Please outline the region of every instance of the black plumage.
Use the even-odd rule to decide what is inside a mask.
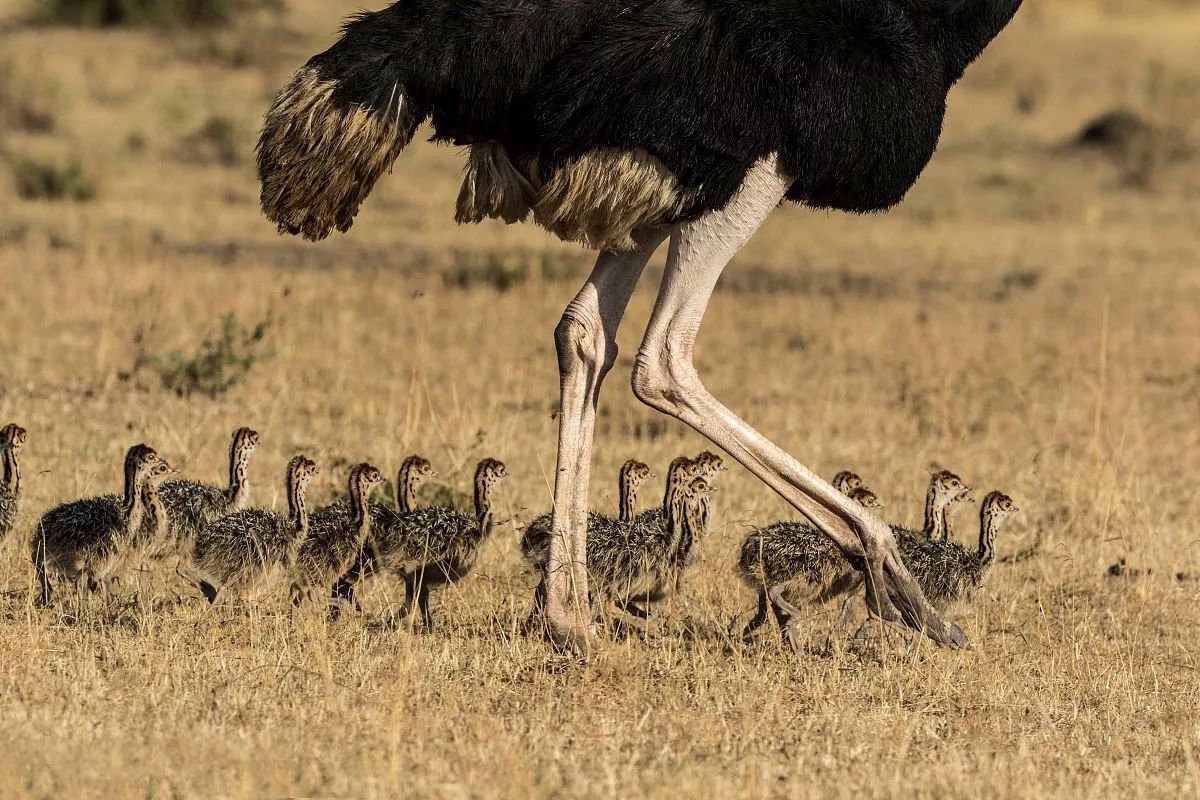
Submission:
[[[151,558],[162,559],[174,556],[189,558],[196,536],[207,524],[220,517],[246,506],[249,495],[247,472],[249,459],[258,446],[261,436],[255,431],[244,427],[236,430],[232,435],[229,452],[229,481],[225,487],[191,480],[176,480],[164,482],[158,489],[159,497],[166,514],[166,525],[160,536],[155,536],[148,521],[144,523],[141,537]]]
[[[81,611],[85,609],[90,588],[99,583],[107,587],[108,581],[122,571],[131,555],[144,518],[150,515],[162,520],[162,511],[154,492],[144,492],[149,482],[159,483],[175,471],[151,448],[140,443],[129,449],[125,457],[123,494],[85,498],[60,505],[47,511],[40,519],[29,542],[31,558],[34,564],[40,587],[39,604],[45,606],[51,602],[51,575],[77,583]],[[147,499],[157,508],[147,508]]]
[[[406,457],[398,471],[394,492],[395,508],[390,507],[374,500],[368,501],[368,510],[371,520],[371,527],[363,547],[358,556],[339,577],[332,589],[332,596],[341,601],[331,609],[331,617],[337,618],[341,605],[356,603],[354,596],[359,583],[374,573],[376,564],[380,562],[379,554],[393,538],[399,536],[401,528],[407,515],[416,509],[416,495],[419,484],[439,475],[427,458],[414,454]],[[351,501],[347,498],[341,498],[330,507],[344,514],[351,514]],[[377,540],[385,544],[383,549],[377,544]]]
[[[309,481],[320,472],[315,463],[304,456],[296,456],[289,462],[285,477],[289,510],[286,516],[272,510],[259,508],[243,509],[223,516],[211,522],[200,531],[194,542],[190,564],[182,565],[181,573],[200,587],[210,603],[214,603],[220,594],[239,593],[248,589],[270,572],[281,569],[289,572],[294,567],[300,545],[308,534],[310,516],[307,508],[306,491]]]
[[[334,583],[361,555],[364,541],[372,529],[372,518],[368,501],[369,492],[384,480],[378,469],[365,462],[354,467],[349,475],[347,497],[343,501],[319,510],[310,516],[307,534],[300,545],[292,571],[293,575],[291,593],[293,604],[298,605],[306,598],[318,602],[336,602],[330,599],[329,590]]]
[[[535,211],[547,187],[576,160],[608,152],[645,154],[653,164],[637,178],[661,177],[678,202],[660,204],[661,223],[690,218],[727,203],[752,165],[774,153],[793,182],[787,198],[814,207],[867,213],[899,203],[928,163],[940,138],[948,92],[969,64],[1013,17],[1022,0],[507,0],[402,0],[381,11],[360,14],[348,22],[338,43],[310,60],[281,94],[267,119],[258,150],[264,211],[283,230],[317,239],[350,226],[359,204],[424,119],[431,117],[437,139],[464,144],[500,144],[538,219],[560,235],[574,236],[580,229],[550,223],[563,209]],[[603,186],[580,189],[597,197]]]

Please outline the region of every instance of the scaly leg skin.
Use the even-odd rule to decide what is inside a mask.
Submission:
[[[35,568],[39,585],[39,595],[36,603],[37,607],[42,609],[49,608],[52,602],[52,586],[46,569],[43,561],[39,558],[35,563]]]
[[[534,592],[532,608],[521,627],[520,632],[524,635],[529,635],[543,627],[544,623],[546,588],[546,578],[543,574]]]
[[[405,588],[405,598],[400,607],[385,618],[382,623],[383,627],[395,630],[410,615],[417,601],[418,585],[423,582],[423,576],[421,572],[407,573],[402,576]]]
[[[423,581],[419,588],[418,595],[418,607],[420,614],[420,631],[427,634],[433,632],[434,628],[434,619],[429,607],[430,586]]]
[[[89,602],[91,587],[91,577],[86,570],[79,573],[75,579],[77,593],[78,603],[77,619],[82,622],[87,614],[89,607]]]
[[[560,646],[588,651],[597,645],[591,627],[586,555],[588,489],[596,406],[601,386],[617,355],[616,332],[633,291],[648,259],[670,231],[656,230],[637,233],[638,250],[624,253],[602,253],[586,283],[564,312],[555,332],[560,378],[559,433],[552,528],[547,571],[545,617],[552,640]]]
[[[192,564],[181,559],[176,565],[176,574],[200,590],[203,595],[210,605],[214,604],[219,590],[207,581]]]
[[[749,641],[752,637],[756,630],[766,622],[769,611],[769,606],[767,592],[765,588],[759,590],[758,599],[758,606],[755,616],[747,623],[742,632],[743,641]]]
[[[347,601],[350,609],[357,613],[361,614],[362,608],[356,597],[356,588],[359,583],[372,572],[371,562],[363,554],[355,563],[337,582],[332,590],[332,596]],[[347,608],[346,604],[330,607],[329,613],[330,621],[336,621],[339,617],[342,609]]]
[[[901,620],[939,642],[958,647],[969,647],[962,630],[946,623],[928,603],[901,560],[890,527],[836,490],[734,414],[709,393],[700,380],[693,363],[694,346],[706,306],[725,265],[782,200],[790,183],[772,158],[752,167],[735,197],[725,207],[680,226],[672,236],[670,253],[654,312],[636,360],[633,378],[634,393],[645,403],[686,423],[717,445],[771,487],[828,536],[847,555],[866,560],[866,598],[872,613],[888,621]]]
[[[767,593],[771,609],[775,616],[780,628],[780,632],[783,640],[795,653],[797,649],[791,624],[802,615],[801,610],[784,597],[785,588],[781,586],[774,586]]]

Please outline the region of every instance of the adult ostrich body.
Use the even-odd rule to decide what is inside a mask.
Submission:
[[[436,139],[469,146],[469,159],[456,215],[460,222],[533,220],[557,235],[601,251],[593,271],[556,328],[561,407],[546,613],[557,638],[577,642],[589,635],[585,549],[590,462],[597,394],[616,357],[615,334],[633,290],[654,249],[669,238],[670,250],[656,305],[635,363],[632,386],[639,399],[695,428],[778,492],[865,569],[868,607],[887,621],[904,621],[938,641],[965,646],[964,634],[931,609],[901,561],[889,527],[754,430],[705,390],[692,364],[693,346],[706,305],[724,266],[782,201],[853,212],[883,211],[901,201],[933,155],[941,132],[947,93],[970,63],[1012,18],[1022,0],[402,0],[381,11],[360,14],[346,23],[341,39],[298,71],[267,114],[257,152],[264,213],[283,231],[315,240],[350,227],[360,204],[424,120],[431,119]]]

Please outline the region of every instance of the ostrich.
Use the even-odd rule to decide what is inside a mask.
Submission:
[[[86,610],[92,585],[103,585],[108,600],[110,579],[124,567],[132,545],[139,533],[149,504],[152,515],[160,525],[165,516],[156,491],[144,492],[149,483],[158,484],[176,472],[150,447],[140,443],[128,449],[124,462],[124,487],[122,496],[112,494],[75,500],[50,509],[41,518],[29,542],[31,559],[34,564],[40,588],[38,606],[47,607],[51,601],[51,574],[76,583],[80,616]]]
[[[993,491],[986,496],[981,504],[978,548],[971,550],[954,541],[910,536],[900,538],[900,548],[905,560],[930,600],[939,607],[969,596],[981,586],[995,560],[995,539],[1006,518],[1020,511],[1011,497],[999,491]]]
[[[758,611],[742,632],[745,639],[767,621],[769,611],[773,611],[787,640],[791,620],[800,615],[800,611],[785,595],[804,584],[818,586],[825,583],[844,560],[818,529],[803,523],[782,521],[754,530],[746,538],[740,548],[736,571],[743,583],[758,593]],[[883,505],[872,491],[862,485],[862,480],[852,473],[838,473],[833,484],[842,487],[848,497],[866,509],[880,510]]]
[[[369,512],[371,519],[371,531],[358,556],[338,579],[332,590],[332,596],[339,601],[330,606],[331,621],[337,619],[343,606],[348,605],[359,608],[354,595],[358,584],[375,571],[381,548],[374,540],[390,541],[393,528],[403,524],[403,520],[413,512],[416,506],[418,487],[427,480],[439,475],[427,458],[414,454],[407,457],[400,466],[395,487],[395,508],[391,509],[375,501],[368,501]],[[352,501],[348,498],[341,498],[329,507],[338,510],[345,515],[352,514]]]
[[[629,523],[635,518],[637,499],[641,485],[656,476],[646,464],[632,459],[624,464],[618,474],[619,498],[619,511],[618,520],[623,523]]]
[[[213,520],[196,535],[190,560],[183,563],[180,574],[199,587],[210,604],[215,604],[218,598],[230,594],[239,594],[261,580],[266,574],[279,568],[290,571],[295,568],[298,552],[310,529],[306,493],[309,482],[320,473],[314,461],[297,455],[288,462],[285,477],[288,505],[288,515],[261,508],[242,509]]]
[[[249,459],[260,443],[260,435],[250,428],[242,427],[233,432],[229,452],[229,484],[225,487],[189,480],[178,480],[165,482],[158,490],[167,515],[167,523],[163,528],[163,535],[156,542],[154,536],[144,531],[143,538],[150,549],[150,556],[157,561],[174,555],[181,559],[189,557],[197,534],[210,522],[226,514],[243,509],[248,501],[249,489],[247,474]]]
[[[865,486],[860,486],[848,490],[846,493],[848,497],[867,509],[878,510],[885,508],[885,506],[875,493]]]
[[[308,534],[300,544],[294,564],[291,597],[294,605],[299,605],[306,598],[320,604],[335,604],[343,602],[329,596],[329,588],[351,565],[359,555],[372,526],[372,515],[369,503],[369,492],[384,480],[378,469],[364,462],[351,470],[348,482],[347,504],[334,504],[311,515]]]
[[[619,469],[618,477],[619,513],[616,519],[599,512],[588,512],[589,533],[599,525],[610,526],[615,522],[625,525],[633,523],[636,517],[635,510],[637,500],[642,484],[656,476],[647,465],[631,458]],[[536,518],[527,526],[520,543],[523,558],[531,559],[535,562],[546,556],[552,534],[552,513],[544,513]]]
[[[786,598],[802,587],[826,587],[816,595],[816,601],[823,602],[858,588],[861,577],[859,572],[851,570],[842,555],[820,531],[809,525],[793,522],[779,522],[753,531],[744,541],[739,554],[737,573],[744,583],[759,593],[759,611],[743,632],[747,636],[766,621],[768,604],[785,632],[790,620],[800,614],[799,609]],[[901,556],[924,591],[928,585],[910,564],[906,547],[910,540],[941,541],[948,524],[948,509],[956,503],[969,499],[971,488],[952,472],[944,470],[931,475],[925,509],[925,526],[920,532],[893,525],[893,534],[898,537]],[[850,486],[857,482],[859,486],[847,490],[848,497],[868,509],[879,509],[884,506],[854,473],[839,473],[834,480],[835,485]],[[843,616],[850,612],[848,603]]]
[[[849,495],[852,490],[864,488],[864,484],[860,476],[853,472],[849,471],[841,471],[834,476],[831,483],[832,486],[841,493]]]
[[[0,461],[3,467],[0,483],[0,538],[10,532],[14,526],[20,509],[22,481],[18,455],[25,443],[27,431],[13,422],[0,429]]]
[[[474,514],[470,515],[451,507],[434,505],[420,507],[398,517],[392,527],[377,532],[373,539],[373,561],[371,571],[387,570],[403,578],[406,592],[404,605],[387,619],[388,625],[394,625],[408,616],[414,607],[420,612],[420,626],[426,633],[433,630],[433,618],[429,608],[429,591],[460,581],[477,565],[483,546],[495,529],[494,496],[497,485],[509,475],[504,463],[492,458],[485,458],[477,464],[473,480]]]
[[[971,496],[972,487],[968,485],[957,475],[947,470],[942,470],[932,474],[926,497],[924,516],[924,527],[920,532],[926,539],[948,541],[952,538],[952,527],[948,512],[954,503],[974,500]]]
[[[426,119],[432,120],[434,139],[470,148],[456,220],[534,221],[564,240],[581,242],[601,252],[594,269],[555,329],[561,398],[547,605],[551,634],[561,644],[590,647],[586,558],[588,490],[596,408],[602,382],[616,360],[616,331],[638,279],[654,250],[669,238],[670,251],[650,323],[635,360],[631,385],[638,399],[696,429],[783,497],[864,568],[867,606],[887,622],[902,621],[942,643],[967,647],[966,636],[931,607],[904,566],[889,527],[756,431],[708,392],[693,365],[694,345],[706,306],[724,267],[782,201],[865,214],[899,204],[929,162],[940,138],[948,93],[969,65],[1010,21],[1023,0],[834,0],[766,3],[723,0],[524,0],[405,0],[349,19],[338,41],[301,67],[267,112],[256,153],[263,212],[282,232],[317,240],[350,228],[362,202]]]
[[[612,602],[619,602],[626,614],[645,620],[649,614],[634,601],[640,599],[658,601],[668,595],[669,584],[682,572],[677,567],[684,559],[680,548],[685,537],[691,538],[692,530],[682,531],[676,512],[690,482],[701,475],[707,464],[680,455],[668,467],[664,497],[661,508],[615,519],[595,512],[588,513],[588,567],[593,609],[607,611]],[[541,579],[535,591],[533,609],[527,624],[527,628],[544,616],[547,598],[549,554],[553,538],[550,515],[543,515],[528,526],[520,542],[522,558],[541,573]],[[625,479],[626,469],[638,462],[630,461],[622,468],[621,483],[623,494],[628,484]]]

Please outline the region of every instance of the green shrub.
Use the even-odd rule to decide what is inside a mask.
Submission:
[[[477,285],[489,286],[499,292],[504,292],[527,281],[530,273],[528,262],[521,256],[514,257],[510,254],[488,253],[481,257],[465,259],[454,267],[443,274],[443,282],[448,287],[467,289]]]
[[[283,7],[282,0],[35,0],[34,21],[44,24],[101,27],[135,26],[180,27],[214,27],[228,24],[239,14],[260,11],[279,12]]]
[[[194,132],[183,139],[180,148],[181,157],[194,163],[211,164],[215,163],[224,166],[234,166],[240,162],[243,152],[239,144],[237,131],[233,122],[229,118],[221,116],[212,116]]]
[[[232,312],[222,316],[219,333],[203,340],[197,350],[188,354],[177,351],[161,353],[151,359],[139,357],[138,362],[149,364],[157,374],[163,387],[182,397],[198,393],[215,397],[240,384],[255,366],[270,355],[267,349],[267,338],[271,325],[270,317],[249,328],[244,327]]]
[[[69,199],[82,202],[94,199],[97,193],[96,180],[87,174],[78,160],[73,159],[64,164],[19,157],[13,164],[13,170],[16,181],[16,188],[19,196],[26,199],[58,200]]]
[[[576,260],[567,260],[548,254],[539,254],[519,250],[461,254],[456,260],[456,265],[443,273],[443,283],[447,288],[467,289],[479,286],[489,287],[499,292],[504,292],[535,279],[551,282],[578,277],[580,273],[579,264]]]

